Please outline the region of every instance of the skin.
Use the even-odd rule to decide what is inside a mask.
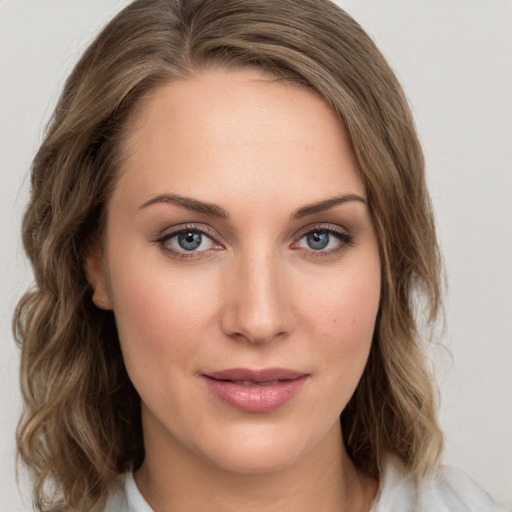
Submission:
[[[378,246],[366,199],[366,192],[341,122],[324,101],[308,89],[279,81],[257,70],[211,70],[155,88],[142,102],[129,123],[119,178],[110,200],[104,242],[87,257],[86,270],[94,290],[93,300],[98,307],[114,311],[126,368],[141,398],[146,459],[135,477],[139,489],[155,511],[243,511],[369,510],[378,484],[356,470],[347,455],[341,437],[339,415],[354,392],[368,358],[380,296],[380,266]],[[255,368],[282,367],[307,373],[307,379],[299,393],[277,410],[261,413],[242,412],[222,402],[209,391],[201,374],[236,367]],[[206,233],[198,250],[188,252],[179,246],[175,230],[186,227]],[[225,217],[191,209],[191,201],[176,201],[176,195],[217,206]],[[307,233],[315,231],[327,234],[327,248],[311,248]],[[306,206],[342,196],[346,198],[306,210]],[[172,201],[162,199],[162,194],[174,194]]]

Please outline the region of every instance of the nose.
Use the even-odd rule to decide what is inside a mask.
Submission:
[[[292,305],[292,297],[287,285],[286,272],[278,258],[270,253],[263,253],[238,258],[234,266],[227,270],[229,275],[226,281],[224,308],[222,316],[222,330],[230,337],[255,343],[263,343],[288,336],[294,330],[296,321]]]

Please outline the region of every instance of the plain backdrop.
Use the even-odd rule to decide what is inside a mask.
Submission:
[[[446,327],[441,340],[447,350],[436,350],[437,373],[441,391],[441,419],[447,442],[445,462],[463,469],[497,499],[512,507],[512,94],[512,2],[508,0],[338,0],[339,4],[355,17],[374,38],[401,80],[412,106],[426,155],[428,175],[447,272]],[[11,317],[16,301],[31,281],[31,271],[22,252],[19,233],[21,216],[28,197],[28,169],[65,78],[83,49],[98,31],[127,2],[122,0],[0,0],[0,209],[0,266],[2,279],[0,293],[0,511],[29,511],[30,499],[23,478],[18,491],[15,475],[14,430],[21,406],[18,382],[19,357],[11,332]]]

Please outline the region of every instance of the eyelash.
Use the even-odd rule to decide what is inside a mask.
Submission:
[[[298,244],[303,238],[312,233],[325,233],[332,237],[336,238],[339,242],[336,247],[325,250],[319,250],[309,249],[307,252],[309,258],[321,258],[326,259],[330,257],[334,257],[354,244],[354,236],[341,228],[330,225],[315,225],[308,227],[296,240],[291,246]]]
[[[165,252],[178,259],[185,259],[202,257],[210,255],[210,250],[196,251],[177,250],[167,245],[173,238],[181,234],[191,232],[207,236],[215,245],[223,249],[223,245],[216,241],[215,236],[211,231],[204,226],[192,225],[185,225],[177,227],[154,240],[161,248]],[[321,258],[327,258],[335,255],[354,244],[354,236],[337,227],[336,228],[331,225],[313,225],[302,231],[300,235],[292,245],[292,250],[301,250],[298,247],[294,248],[303,238],[312,233],[325,233],[336,238],[340,242],[336,247],[325,250],[306,249],[308,257]]]
[[[177,250],[167,245],[171,239],[181,234],[191,232],[205,235],[216,245],[222,246],[222,244],[216,242],[214,234],[204,226],[190,225],[186,225],[177,227],[171,231],[156,239],[154,242],[158,244],[163,251],[178,259],[186,259],[209,255],[209,251],[195,251]]]

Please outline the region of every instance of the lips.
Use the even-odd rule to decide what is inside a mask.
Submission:
[[[283,368],[250,369],[244,368],[233,368],[216,372],[211,372],[203,375],[210,392],[224,403],[236,409],[254,413],[269,412],[279,408],[289,402],[297,395],[310,374]]]

